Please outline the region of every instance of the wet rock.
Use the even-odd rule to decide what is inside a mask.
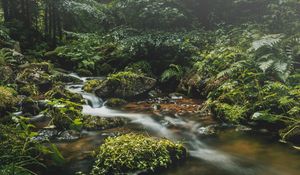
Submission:
[[[37,123],[44,122],[49,120],[49,117],[48,117],[43,114],[39,114],[39,115],[34,116],[29,119],[29,123]]]
[[[187,96],[183,95],[185,94],[177,93],[170,93],[168,96],[173,100],[177,100],[182,99]]]
[[[33,137],[32,139],[34,140],[43,142],[44,141],[52,140],[57,136],[59,132],[57,130],[53,129],[45,129],[38,131],[38,132],[37,136]]]
[[[45,141],[53,140],[64,141],[71,141],[76,140],[80,138],[80,133],[78,132],[69,130],[61,132],[56,129],[43,129],[39,131],[38,132],[37,136],[36,136],[31,139],[42,142]]]
[[[153,110],[160,110],[161,109],[161,105],[157,104],[153,104],[152,106]]]
[[[70,83],[80,83],[83,81],[81,80],[80,79],[73,76],[71,76],[67,74],[61,73],[60,72],[55,74],[54,74],[52,78],[53,81],[55,82]]]
[[[105,106],[112,107],[112,108],[119,107],[123,106],[127,104],[127,101],[123,99],[117,98],[111,98],[107,100],[105,104]]]
[[[111,75],[98,86],[95,90],[96,95],[103,98],[109,98],[114,97],[127,99],[125,98],[131,98],[139,96],[144,94],[151,90],[156,84],[156,80],[152,78],[144,76],[144,75],[134,73],[129,71],[130,72],[121,72],[114,74]]]
[[[203,136],[212,135],[216,134],[216,129],[214,125],[211,125],[207,126],[200,127],[197,129],[197,133],[200,135],[205,135]]]
[[[94,116],[85,116],[83,120],[83,128],[87,130],[103,130],[118,127],[123,126],[127,121],[127,120],[120,118],[105,118]]]
[[[235,131],[250,131],[253,130],[249,127],[242,125],[238,125],[235,129]]]
[[[33,100],[32,98],[24,98],[21,102],[21,107],[23,114],[26,114],[35,115],[39,114],[40,110],[39,105],[38,107],[38,102]]]
[[[67,130],[69,131],[64,131],[59,133],[57,137],[55,139],[59,141],[71,141],[76,140],[80,138],[80,133],[73,130]]]

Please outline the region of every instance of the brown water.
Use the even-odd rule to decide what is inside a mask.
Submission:
[[[151,135],[159,137],[165,137],[175,141],[183,142],[186,146],[190,155],[185,162],[180,163],[161,172],[153,173],[160,175],[262,175],[300,175],[300,152],[284,144],[279,143],[270,133],[251,131],[246,130],[244,131],[239,130],[234,126],[223,126],[212,121],[210,117],[206,117],[194,115],[182,117],[169,115],[152,115],[148,113],[137,113],[110,109],[98,104],[103,100],[98,100],[94,95],[85,93],[84,95],[89,101],[89,105],[84,105],[83,113],[96,116],[107,117],[120,117],[130,119],[129,123],[121,128],[117,128],[99,132],[86,132],[81,139],[73,142],[61,143],[56,143],[67,160],[67,164],[61,168],[53,168],[51,173],[49,170],[46,175],[71,175],[78,171],[87,171],[91,168],[92,164],[91,152],[101,144],[105,138],[117,132],[144,132]],[[214,129],[215,134],[210,134],[206,131],[207,125]],[[80,85],[77,88],[69,89],[77,93],[83,93],[80,89]]]

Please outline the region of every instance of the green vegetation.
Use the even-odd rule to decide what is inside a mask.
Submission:
[[[86,92],[93,93],[107,101],[106,105],[113,108],[120,108],[128,102],[130,107],[132,101],[142,108],[146,108],[140,100],[151,103],[148,92],[152,90],[161,94],[180,93],[203,102],[199,111],[211,113],[217,122],[224,122],[236,125],[245,125],[256,131],[268,130],[267,135],[294,146],[300,146],[300,4],[299,0],[1,0],[0,5],[0,128],[0,174],[40,174],[36,167],[42,162],[52,167],[53,161],[62,162],[63,158],[56,146],[48,143],[42,144],[35,140],[38,133],[51,132],[57,135],[76,132],[81,137],[85,137],[84,130],[95,131],[117,128],[126,124],[126,120],[115,118],[110,119],[92,116],[83,116],[82,111],[86,100],[92,103],[94,99],[84,99]],[[154,171],[167,166],[185,156],[185,150],[181,144],[176,144],[170,141],[136,134],[127,134],[122,136],[108,138],[104,144],[99,147],[92,174],[136,173],[136,171]],[[76,73],[81,76],[87,77],[84,81],[70,73]],[[103,81],[88,77],[107,76]],[[167,99],[158,97],[157,104],[164,103]],[[71,92],[73,88],[84,95]],[[181,105],[172,99],[172,105]],[[66,90],[66,85],[70,85],[70,90]],[[77,88],[83,86],[82,91]]]
[[[159,139],[147,136],[136,134],[126,134],[117,137],[113,137],[106,139],[104,144],[102,144],[96,152],[96,159],[95,164],[91,173],[92,175],[101,174],[110,174],[127,173],[141,171],[154,171],[160,168],[165,168],[169,166],[172,162],[178,161],[185,158],[186,152],[185,148],[181,144],[177,144],[165,139]]]
[[[52,122],[58,129],[65,130],[69,129],[80,130],[82,126],[82,120],[83,116],[81,112],[82,108],[83,107],[79,104],[66,100],[62,99],[58,100],[54,99],[54,100],[48,102],[48,106],[49,106],[46,112],[52,119]]]
[[[87,92],[93,92],[95,89],[96,88],[101,85],[102,81],[103,80],[88,80],[84,85],[83,89]]]
[[[0,115],[4,115],[6,111],[7,112],[10,111],[15,105],[16,107],[17,101],[18,103],[18,98],[16,97],[16,93],[13,89],[1,86],[0,87],[0,100],[1,98],[0,105]]]

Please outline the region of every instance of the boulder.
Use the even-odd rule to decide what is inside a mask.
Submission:
[[[90,80],[86,81],[83,87],[83,90],[87,92],[93,92],[95,88],[97,88],[100,84],[101,86],[102,80],[98,80],[96,79],[94,80]]]
[[[121,72],[114,74],[111,75],[98,86],[95,90],[96,95],[103,98],[110,98],[114,97],[128,99],[126,98],[131,98],[135,97],[140,96],[147,93],[149,91],[154,88],[156,84],[156,80],[152,78],[144,76],[143,74],[139,74],[132,72],[128,71],[126,72]]]
[[[64,86],[57,86],[52,89],[53,90],[48,91],[45,95],[48,99],[66,99],[73,102],[80,103],[84,103],[84,99],[83,99],[82,95],[70,92],[69,90],[66,90]]]
[[[48,63],[34,63],[32,64],[28,64],[22,65],[19,67],[22,71],[18,74],[16,79],[17,81],[17,83],[25,85],[28,84],[36,84],[40,91],[44,91],[43,92],[48,90],[51,89],[52,85],[52,81],[50,73],[51,73],[51,65]]]
[[[35,115],[39,114],[40,110],[38,103],[39,102],[32,100],[34,99],[28,98],[24,98],[21,103],[21,106],[23,114],[26,114]]]
[[[123,126],[126,122],[126,120],[121,118],[104,118],[96,116],[84,116],[83,121],[83,128],[90,131],[95,130],[101,130],[113,128]]]
[[[186,150],[182,144],[178,144],[166,139],[161,139],[143,135],[139,134],[127,134],[116,137],[110,137],[104,141],[106,142],[100,146],[96,152],[97,157],[91,173],[92,174],[129,174],[137,172],[146,171],[150,173],[156,170],[170,166],[171,164],[181,160],[185,158],[186,154]]]

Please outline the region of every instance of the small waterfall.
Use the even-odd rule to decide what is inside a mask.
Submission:
[[[211,164],[230,172],[233,174],[246,175],[253,175],[258,173],[259,169],[249,167],[245,167],[237,163],[238,158],[234,157],[208,147],[207,145],[200,141],[197,137],[197,131],[202,125],[194,121],[188,120],[184,120],[179,117],[176,118],[168,116],[153,116],[146,114],[125,112],[117,110],[110,109],[103,105],[103,101],[99,98],[93,94],[84,92],[82,89],[83,85],[68,85],[66,88],[72,92],[81,94],[88,104],[83,105],[83,109],[82,113],[88,115],[103,117],[114,118],[125,118],[130,120],[130,123],[137,124],[143,126],[147,130],[157,133],[159,136],[167,138],[172,140],[179,141],[183,140],[189,150],[188,151],[191,156],[198,159],[211,163]],[[179,132],[175,132],[167,127],[165,123],[171,124],[181,131]],[[81,80],[85,81],[89,78],[80,78]]]

